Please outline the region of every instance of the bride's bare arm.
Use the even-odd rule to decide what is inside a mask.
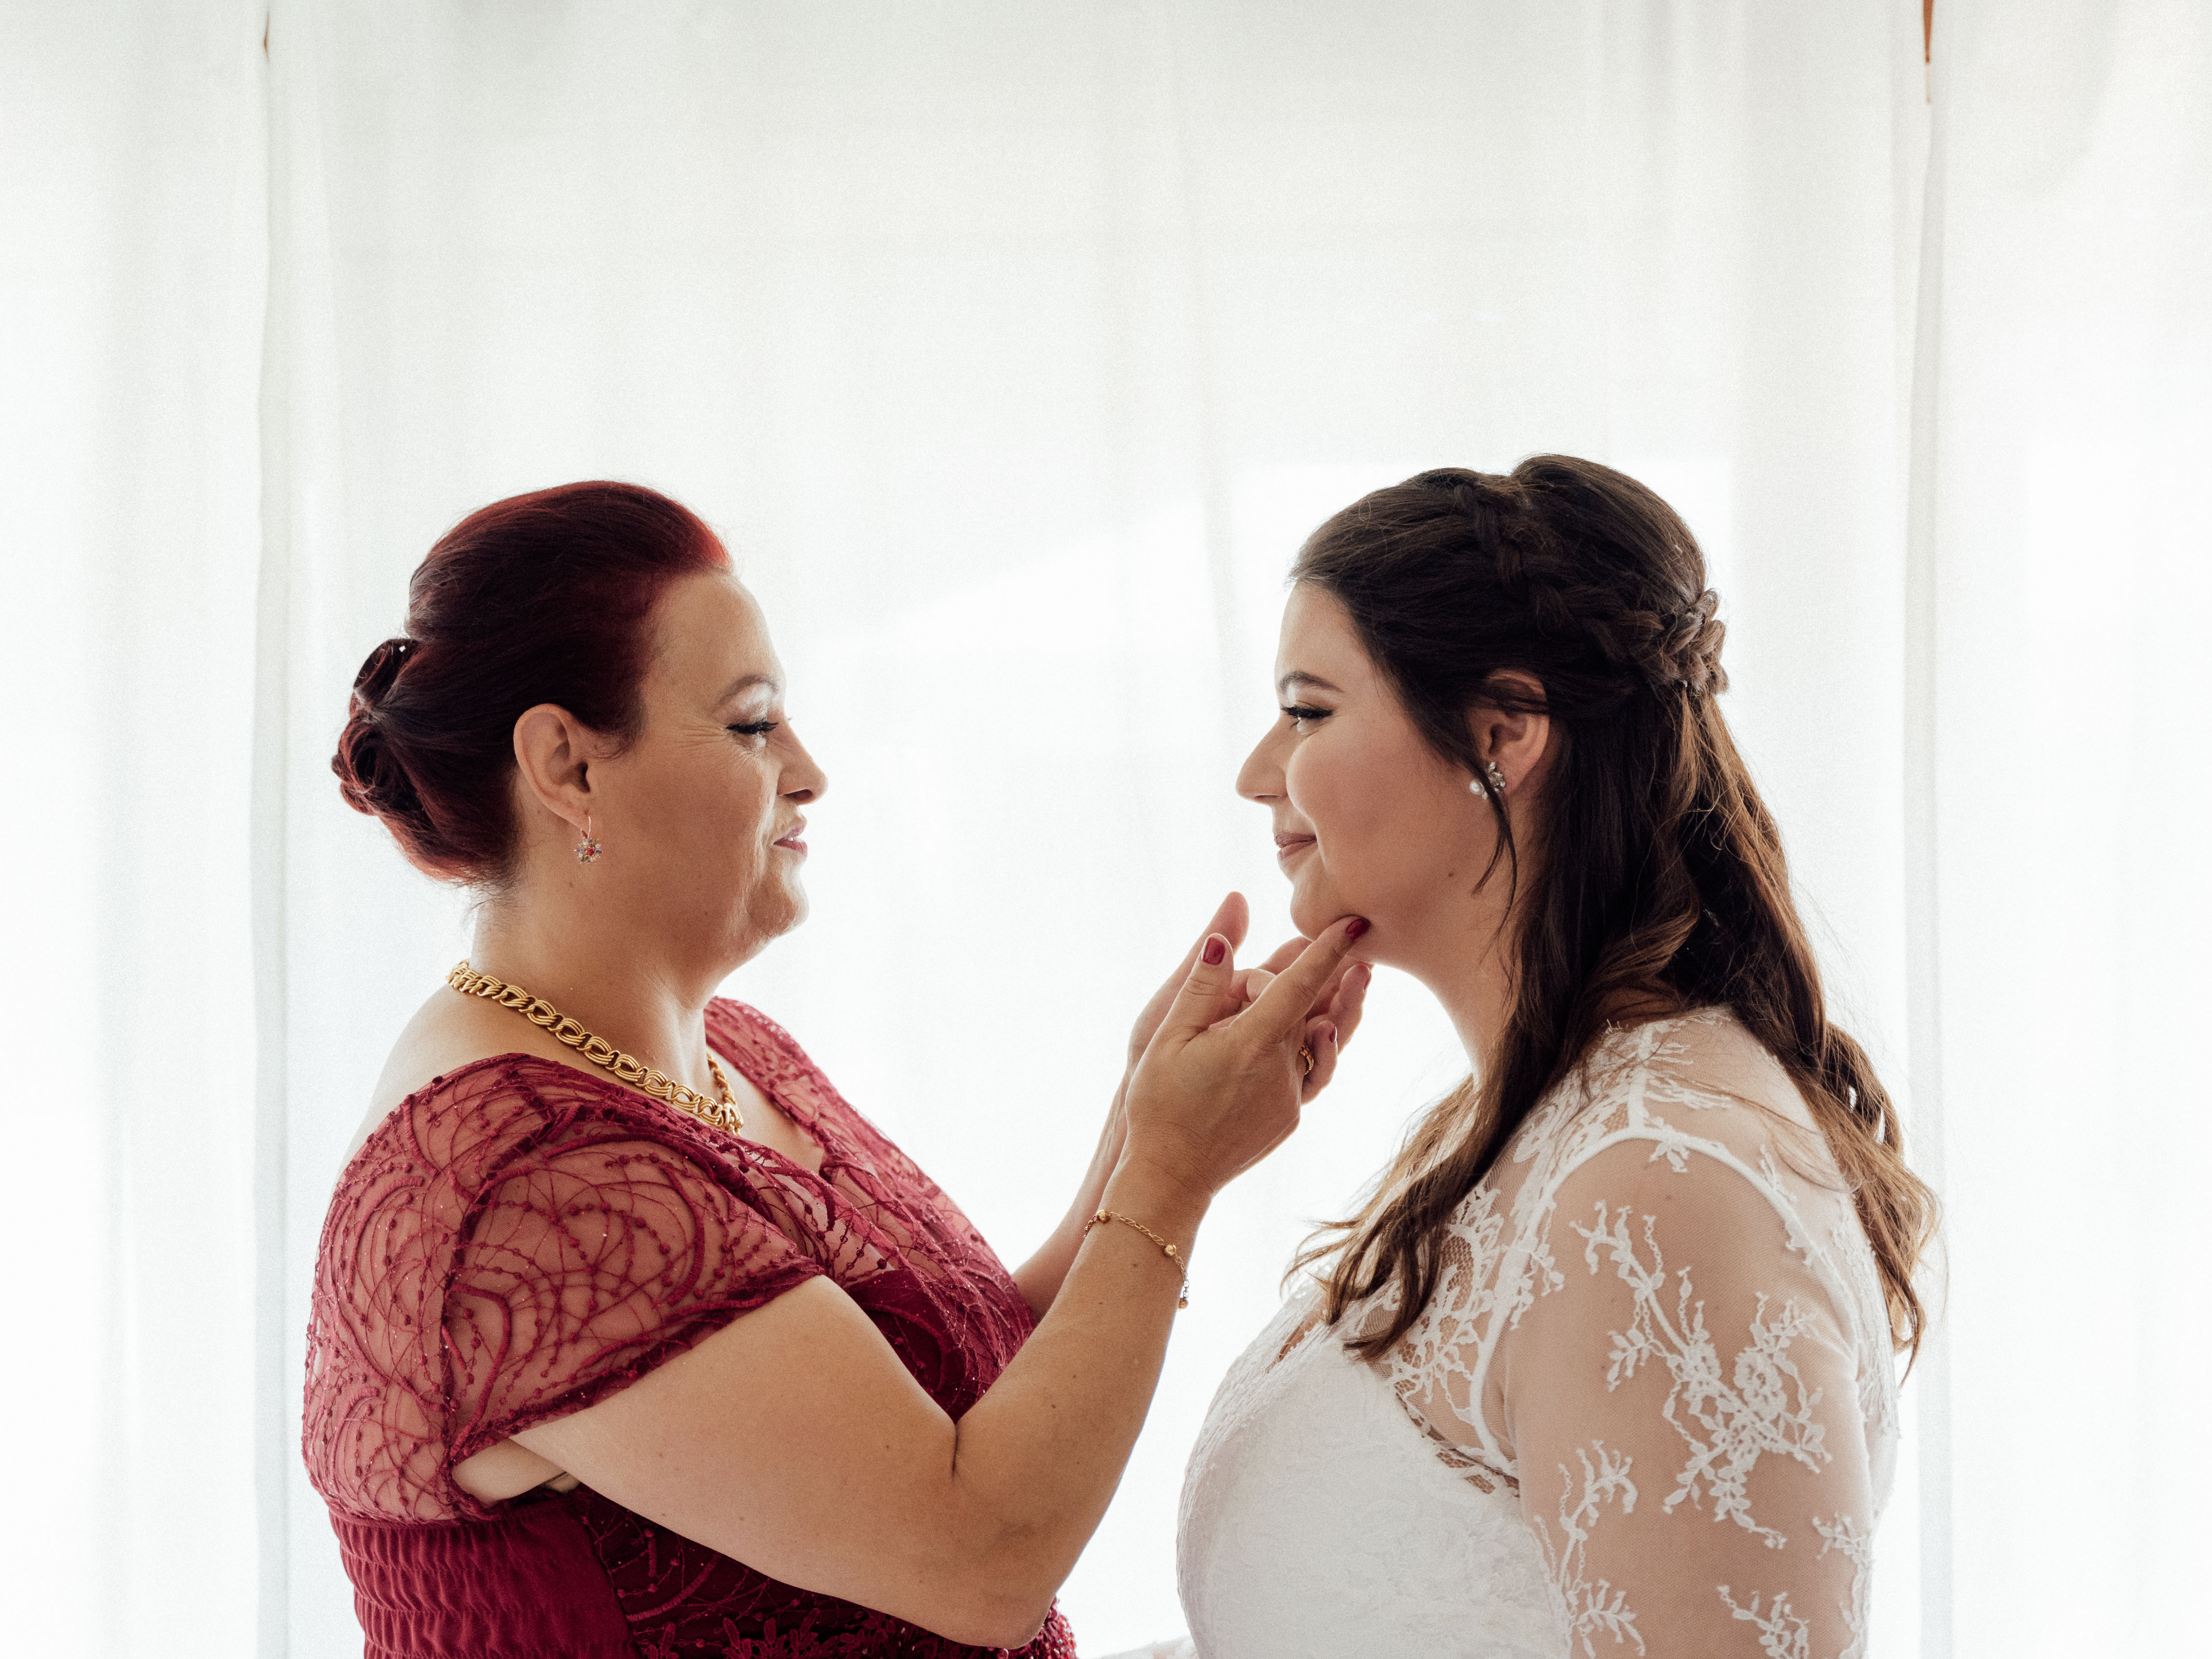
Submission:
[[[1049,1312],[998,1381],[957,1424],[929,1399],[860,1307],[826,1279],[805,1282],[593,1407],[515,1436],[523,1445],[623,1506],[784,1581],[893,1613],[954,1639],[985,1646],[1017,1646],[1031,1638],[1110,1498],[1155,1387],[1171,1322],[1181,1269],[1136,1229],[1114,1223],[1083,1237]],[[1240,1015],[1216,1024],[1234,992],[1233,962],[1198,963],[1129,1084],[1127,1143],[1102,1198],[1188,1250],[1214,1191],[1272,1148],[1295,1126],[1308,1009],[1338,969],[1352,930],[1336,924]]]

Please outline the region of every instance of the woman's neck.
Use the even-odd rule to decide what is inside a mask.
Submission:
[[[1418,925],[1409,928],[1401,924],[1385,930],[1377,945],[1389,946],[1389,962],[1419,981],[1437,999],[1453,1025],[1471,1068],[1479,1077],[1494,1064],[1514,1003],[1508,908],[1504,901],[1502,872],[1492,872],[1492,878],[1472,890],[1442,896],[1425,906]]]
[[[1494,1062],[1511,1009],[1511,975],[1494,933],[1490,942],[1474,943],[1457,954],[1442,958],[1431,970],[1413,969],[1443,1007],[1467,1054],[1470,1069],[1480,1076]]]
[[[517,896],[488,905],[477,921],[470,961],[474,969],[526,988],[608,1042],[711,1098],[715,1092],[705,1043],[703,1011],[718,980],[685,972],[641,939],[635,927],[613,925],[585,907]]]

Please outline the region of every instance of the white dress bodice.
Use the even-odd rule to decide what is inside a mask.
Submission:
[[[1317,1298],[1311,1291],[1288,1302],[1224,1379],[1193,1455],[1179,1529],[1179,1579],[1185,1614],[1206,1656],[1419,1654],[1443,1658],[1552,1659],[1559,1652],[1544,1585],[1544,1560],[1511,1493],[1501,1482],[1450,1470],[1378,1374],[1307,1319]],[[1478,1605],[1486,1611],[1480,1630],[1465,1611]]]
[[[1826,1147],[1789,1077],[1724,1009],[1609,1033],[1577,1073],[1545,1098],[1449,1224],[1437,1291],[1407,1333],[1377,1362],[1356,1359],[1343,1341],[1373,1310],[1353,1310],[1337,1331],[1320,1325],[1318,1287],[1301,1286],[1224,1378],[1190,1459],[1179,1522],[1179,1585],[1197,1659],[1343,1659],[1351,1655],[1498,1659],[1687,1653],[1767,1659],[1863,1656],[1872,1531],[1890,1486],[1899,1430],[1890,1328],[1873,1256]]]

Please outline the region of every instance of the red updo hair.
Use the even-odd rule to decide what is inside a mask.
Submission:
[[[704,523],[678,502],[640,485],[586,481],[511,497],[475,511],[439,540],[410,578],[405,636],[388,640],[371,652],[354,682],[348,719],[331,763],[346,803],[383,821],[413,865],[441,880],[495,886],[508,875],[515,830],[511,796],[514,726],[525,709],[556,703],[593,730],[627,741],[641,720],[639,687],[647,654],[647,622],[661,594],[679,576],[729,567],[728,553]]]

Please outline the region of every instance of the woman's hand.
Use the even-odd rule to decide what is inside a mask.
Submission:
[[[1315,1066],[1305,1080],[1302,1100],[1310,1103],[1331,1082],[1339,1054],[1350,1041],[1363,1017],[1364,996],[1372,977],[1372,968],[1364,962],[1343,961],[1308,1010],[1309,1034],[1308,1049],[1315,1057]],[[1238,1009],[1250,1006],[1281,971],[1291,964],[1309,945],[1302,936],[1285,942],[1259,967],[1240,970],[1235,980]],[[1324,1047],[1310,1042],[1311,1028],[1325,1024],[1333,1029],[1335,1039]]]
[[[1234,950],[1242,946],[1249,921],[1244,896],[1232,891],[1224,899],[1206,930],[1194,941],[1176,970],[1164,982],[1139,1014],[1131,1034],[1127,1066],[1115,1093],[1091,1161],[1062,1223],[1012,1276],[1032,1310],[1041,1318],[1056,1297],[1084,1235],[1085,1225],[1101,1206],[1105,1188],[1121,1161],[1127,1134],[1127,1098],[1129,1079],[1196,965],[1205,941],[1218,935]],[[1371,971],[1364,963],[1340,963],[1308,1010],[1309,1033],[1304,1045],[1315,1057],[1313,1071],[1304,1078],[1301,1102],[1310,1102],[1331,1081],[1340,1050],[1358,1026]],[[1307,940],[1296,937],[1278,948],[1260,967],[1240,971],[1233,978],[1232,1006],[1224,1018],[1243,1012],[1306,949]],[[1334,1042],[1315,1042],[1310,1029],[1325,1024],[1334,1030]]]
[[[1263,1158],[1294,1129],[1309,1085],[1333,1063],[1341,1036],[1330,1017],[1345,954],[1368,924],[1355,916],[1334,923],[1245,1002],[1230,939],[1220,933],[1208,935],[1130,1078],[1125,1103],[1128,1125],[1124,1164],[1150,1167],[1203,1200]]]
[[[1139,1013],[1131,1032],[1123,1084],[1126,1089],[1127,1073],[1133,1071],[1191,972],[1207,939],[1218,933],[1228,940],[1231,950],[1242,949],[1249,927],[1249,904],[1242,892],[1231,891],[1226,896],[1206,927],[1194,941],[1176,969],[1164,980]]]
[[[1217,934],[1226,940],[1232,953],[1242,948],[1249,926],[1249,908],[1243,894],[1233,891],[1227,895],[1204,933],[1141,1011],[1132,1030],[1126,1071],[1115,1097],[1109,1134],[1117,1155],[1125,1123],[1123,1107],[1129,1079],[1193,969],[1206,939]],[[1320,991],[1309,1012],[1309,1019],[1332,1024],[1337,1034],[1336,1049],[1350,1041],[1361,1019],[1372,969],[1364,963],[1344,962]],[[1260,966],[1238,971],[1234,979],[1236,1011],[1249,1006],[1276,975],[1298,957],[1310,943],[1301,936],[1283,942]],[[1310,1102],[1326,1086],[1335,1064],[1333,1052],[1325,1059],[1316,1048],[1315,1070],[1308,1079],[1304,1098]]]

